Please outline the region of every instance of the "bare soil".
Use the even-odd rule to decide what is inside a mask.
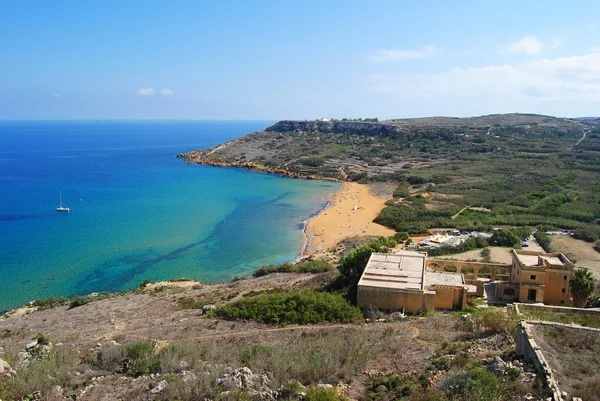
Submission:
[[[556,252],[561,252],[570,259],[575,261],[575,265],[578,267],[582,267],[589,268],[597,279],[600,279],[600,253],[595,250],[593,244],[564,235],[565,236],[553,236],[551,242],[551,249]]]

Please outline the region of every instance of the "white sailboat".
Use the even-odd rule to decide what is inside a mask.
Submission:
[[[63,205],[62,202],[62,193],[59,193],[59,206],[56,210],[59,212],[69,212],[69,207]]]

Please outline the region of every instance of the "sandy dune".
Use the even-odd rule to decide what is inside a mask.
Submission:
[[[309,221],[306,228],[307,242],[304,253],[306,255],[335,246],[340,240],[359,235],[375,235],[392,236],[395,231],[372,222],[384,206],[386,199],[376,196],[366,185],[350,182],[345,182],[342,190],[332,196],[329,206]]]

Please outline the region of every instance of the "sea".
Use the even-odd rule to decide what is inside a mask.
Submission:
[[[177,158],[178,153],[209,147],[263,129],[273,122],[266,121],[162,121],[0,121],[0,310],[7,310],[37,299],[132,290],[145,279],[153,281],[186,278],[212,283],[250,275],[259,266],[292,261],[300,255],[303,245],[303,223],[326,206],[328,196],[340,189],[340,184],[325,181],[292,179],[241,169],[194,165]],[[56,212],[60,197],[70,213]]]

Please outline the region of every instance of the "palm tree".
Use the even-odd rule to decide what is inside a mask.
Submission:
[[[573,302],[575,307],[583,308],[586,304],[589,296],[593,294],[595,290],[596,281],[592,274],[589,270],[583,269],[579,269],[575,271],[575,272],[570,281],[570,285],[573,296]]]

